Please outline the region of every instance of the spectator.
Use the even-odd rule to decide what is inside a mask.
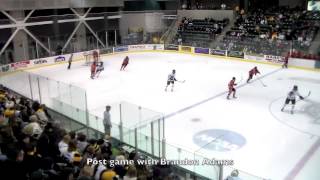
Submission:
[[[88,145],[88,142],[86,140],[86,135],[82,133],[78,133],[77,138],[77,148],[81,154],[82,153],[83,153],[85,149]]]
[[[104,123],[105,134],[110,135],[112,126],[111,120],[110,109],[111,111],[111,106],[107,105],[109,106],[106,106],[106,110],[104,112],[103,125]]]
[[[137,171],[135,167],[135,166],[130,165],[128,168],[128,170],[126,174],[123,178],[123,180],[137,180]]]
[[[71,135],[66,134],[68,135],[65,135],[61,141],[60,141],[58,145],[60,153],[62,154],[60,155],[63,155],[67,153],[69,147],[69,143],[71,139],[70,136]]]
[[[239,171],[238,170],[234,170],[230,173],[232,174],[225,179],[228,180],[242,180],[237,176],[239,175]]]
[[[80,173],[78,179],[79,180],[93,180],[92,175],[93,177],[93,168],[91,166],[87,165],[85,165],[80,171]]]
[[[117,177],[117,174],[116,173],[110,165],[111,164],[107,163],[107,168],[103,171],[101,173],[100,180],[114,180],[113,178]]]

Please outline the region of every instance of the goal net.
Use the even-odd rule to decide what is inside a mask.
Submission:
[[[85,62],[84,63],[85,66],[89,66],[90,65],[94,62],[95,58],[94,59],[95,55],[97,58],[95,59],[99,60],[100,58],[99,50],[91,50],[89,51],[84,51],[83,54]]]

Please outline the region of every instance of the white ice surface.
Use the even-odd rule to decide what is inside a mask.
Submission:
[[[86,89],[88,98],[88,109],[94,114],[101,116],[105,105],[126,101],[168,115],[190,106],[192,107],[165,120],[166,139],[168,143],[191,151],[197,151],[207,157],[214,157],[220,159],[234,159],[235,167],[252,174],[273,179],[284,179],[320,136],[320,73],[293,69],[289,69],[276,71],[279,67],[209,57],[170,53],[131,53],[129,65],[125,71],[119,71],[124,55],[104,56],[105,70],[98,79],[91,80],[89,67],[83,66],[83,62],[74,63],[71,70],[66,70],[66,64],[43,68],[29,71]],[[206,129],[224,129],[236,132],[245,137],[246,143],[243,147],[235,151],[221,152],[205,150],[193,143],[193,137],[196,133]],[[226,94],[220,94],[227,90],[227,84],[234,75],[238,80],[243,79],[240,84],[245,84],[248,71],[256,65],[262,74],[271,74],[261,79],[268,86],[264,88],[258,80],[237,89],[237,100],[226,100]],[[286,95],[293,85],[298,85],[301,94],[306,95],[309,90],[313,92],[307,101],[299,101],[296,106],[296,112],[293,116],[286,111],[282,113],[280,110]],[[166,78],[173,68],[177,70],[177,80],[185,80],[185,83],[176,83],[174,92],[165,92]],[[212,97],[216,97],[204,103],[194,105]],[[193,121],[196,117],[197,121]]]

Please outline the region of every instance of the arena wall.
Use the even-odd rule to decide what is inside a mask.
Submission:
[[[167,52],[184,53],[193,55],[214,57],[229,60],[236,60],[240,61],[267,64],[281,66],[283,62],[284,57],[279,56],[265,55],[253,55],[245,54],[242,52],[232,51],[218,50],[206,48],[197,47],[172,45],[156,44],[137,44],[139,45],[134,45],[114,47],[111,51],[105,51],[105,53],[101,53],[101,56],[113,54],[123,53],[140,52]],[[65,63],[67,63],[70,57],[70,54],[66,54],[62,55],[37,59],[29,60],[22,61],[0,66],[0,75],[4,75],[13,72],[28,69],[38,68],[48,66]],[[289,60],[289,67],[290,67],[315,71],[320,71],[320,60],[315,60],[291,58]],[[77,53],[73,53],[73,62],[84,60],[83,52],[79,52]],[[104,52],[102,49],[101,52]]]

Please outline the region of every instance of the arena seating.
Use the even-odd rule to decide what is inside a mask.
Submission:
[[[224,28],[228,25],[229,21],[230,20],[226,19],[219,21],[211,18],[199,19],[183,18],[180,24],[179,25],[177,37],[184,44],[194,45],[196,46],[199,44],[207,43],[207,44],[213,41],[214,40],[216,35],[221,33]]]
[[[273,47],[282,48],[286,48],[290,47],[298,51],[307,52],[318,31],[320,14],[319,12],[309,12],[298,9],[278,8],[280,9],[272,9],[264,11],[260,10],[253,11],[245,15],[237,15],[237,17],[233,27],[226,33],[226,37],[222,40],[221,45],[227,47],[232,50],[236,49],[240,51],[245,50],[253,51],[258,54],[267,54],[282,55],[280,51],[275,53],[277,49]]]
[[[10,177],[10,179],[49,180],[91,180],[95,179],[100,180],[112,180],[121,179],[128,180],[141,179],[160,180],[168,178],[171,179],[180,179],[172,171],[171,166],[167,166],[157,165],[153,166],[149,165],[138,165],[135,163],[132,165],[117,165],[113,166],[109,162],[105,165],[92,165],[87,163],[87,159],[108,160],[131,160],[144,159],[149,157],[134,151],[129,152],[113,143],[111,138],[107,135],[101,139],[87,139],[86,135],[82,133],[68,132],[57,124],[55,119],[48,113],[45,106],[37,102],[33,102],[10,91],[0,85],[0,172],[3,177]]]

